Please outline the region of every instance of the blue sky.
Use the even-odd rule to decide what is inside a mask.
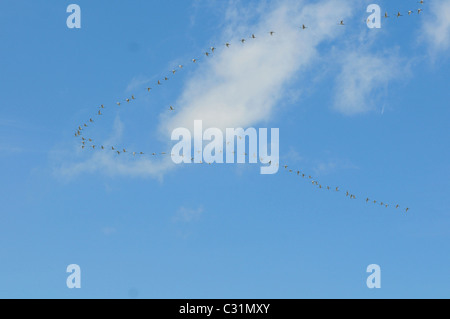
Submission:
[[[428,1],[421,6],[417,1],[193,1],[75,1],[81,8],[81,30],[66,27],[68,1],[18,1],[0,2],[0,161],[2,165],[0,225],[0,297],[41,298],[382,298],[448,297],[450,256],[449,147],[450,1]],[[323,191],[282,168],[276,175],[259,175],[259,164],[175,165],[167,158],[153,158],[149,153],[171,150],[170,132],[174,127],[191,125],[199,117],[212,127],[272,127],[280,129],[280,163],[308,172],[322,183],[355,193],[358,199],[350,200],[342,192]],[[105,114],[86,130],[98,143],[111,143],[147,154],[138,158],[82,149],[73,131],[96,114],[100,104],[106,105]],[[367,29],[366,6],[375,2],[392,17],[382,20],[382,29]],[[78,263],[82,272],[82,289],[66,288],[66,266]],[[382,289],[370,290],[366,285],[368,264],[381,265]],[[148,95],[145,90],[181,63],[186,67]],[[365,203],[365,197],[402,206],[398,210]],[[213,45],[218,51],[209,60],[202,54]],[[256,40],[240,46],[239,40],[256,33]],[[425,9],[421,15],[407,15],[407,10]],[[133,94],[138,98],[130,104],[122,101]],[[226,41],[233,43],[229,51],[224,50]],[[190,62],[193,57],[201,57],[197,65]],[[303,22],[309,26],[306,30],[297,29]],[[405,16],[394,19],[397,10]],[[266,34],[273,29],[275,38]],[[121,99],[122,108],[114,106]],[[345,26],[337,25],[344,18]]]

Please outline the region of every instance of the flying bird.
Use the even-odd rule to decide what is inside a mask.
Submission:
[[[272,37],[275,33],[274,31],[270,31],[269,33]]]
[[[401,16],[402,16],[399,11],[396,16],[397,16],[397,18]]]
[[[171,106],[170,105],[170,110],[173,111],[175,109]]]
[[[231,45],[227,42],[225,45],[227,46],[227,48],[231,47],[229,46]]]
[[[306,27],[303,23],[302,28],[304,30],[308,28],[309,27]]]

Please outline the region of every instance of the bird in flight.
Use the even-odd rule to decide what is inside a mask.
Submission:
[[[256,39],[256,37],[253,33],[251,37],[252,39]]]
[[[149,87],[147,89],[148,92],[151,92],[149,91],[153,88]]]
[[[192,62],[195,63],[198,61],[196,59],[192,59]]]
[[[225,45],[227,46],[227,48],[231,47],[229,46],[231,45],[227,42]]]
[[[408,15],[410,15],[414,12],[410,10],[409,10],[408,13]]]
[[[272,37],[275,33],[274,31],[270,31],[269,33]]]
[[[420,14],[423,10],[424,9],[418,9],[418,14]]]
[[[120,102],[116,102],[116,103],[119,107],[121,104]]]
[[[302,28],[303,30],[307,29],[307,28],[303,23]]]
[[[345,25],[343,20],[341,20],[339,24],[339,25],[343,25],[341,26]]]
[[[214,54],[214,52],[216,48],[215,47],[211,47],[212,54],[213,52]]]
[[[244,43],[245,43],[245,39],[241,39],[241,42]]]
[[[385,12],[384,18],[389,18],[389,17],[387,12]]]
[[[396,16],[397,16],[397,18],[401,16],[402,16],[399,11]]]
[[[174,109],[171,105],[169,108],[172,112]]]
[[[405,212],[408,212],[409,208],[407,208],[406,207]]]

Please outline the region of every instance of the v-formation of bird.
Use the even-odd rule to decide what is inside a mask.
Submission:
[[[113,146],[106,146],[102,145],[98,146],[94,144],[91,138],[82,137],[84,129],[89,126],[85,123],[81,124],[74,133],[75,137],[81,137],[81,148],[84,149],[89,148],[103,150],[109,150],[114,152],[118,155],[125,154],[129,154],[132,156],[141,155],[145,155],[145,153],[140,151],[127,151],[126,148],[121,148]],[[305,179],[311,180],[311,184],[325,190],[339,192],[339,187],[332,188],[329,186],[324,186],[316,180],[312,178],[312,176],[307,174],[302,171],[289,169],[288,172],[293,173]],[[371,200],[368,197],[364,200],[368,203],[378,204],[386,208],[391,207],[397,209],[401,207],[397,204],[393,205],[383,202],[375,200]],[[131,97],[116,102],[116,105],[120,107],[124,102],[127,104],[137,99],[133,94]],[[204,56],[208,58],[214,54],[217,49],[215,47],[211,47],[209,51],[205,52]],[[174,75],[185,67],[181,64],[169,72]],[[169,77],[165,75],[163,79],[156,82],[156,87],[160,86],[165,82],[169,81]],[[107,108],[102,104],[97,111],[96,116],[99,117],[103,115],[102,111]],[[161,152],[157,153],[153,152],[151,156],[164,155],[173,155],[166,152]],[[348,199],[356,199],[356,196],[346,191],[345,194]],[[201,60],[200,58],[194,58],[190,61],[194,64]],[[310,27],[302,24],[299,30],[305,30]],[[154,88],[152,87],[147,87],[145,92],[151,93]],[[344,20],[340,20],[337,24],[340,26],[345,26]],[[271,37],[276,35],[276,31],[269,31],[268,33]],[[229,41],[224,44],[227,49],[232,45]],[[257,39],[256,35],[252,34],[249,38],[253,40]],[[239,42],[242,44],[246,44],[246,39],[242,38]],[[176,111],[172,105],[167,108],[170,111]],[[396,17],[398,18],[404,15],[397,11]],[[424,10],[420,8],[416,10],[418,15]],[[384,18],[390,18],[389,14],[385,11]],[[415,11],[409,10],[406,14],[412,15]],[[88,122],[91,124],[95,122],[91,117]],[[417,3],[424,4],[424,0],[421,0]],[[408,212],[409,208],[405,208],[405,212]],[[284,166],[287,171],[288,166],[284,165]]]

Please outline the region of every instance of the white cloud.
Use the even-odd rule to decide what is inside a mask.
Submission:
[[[179,222],[188,223],[199,220],[201,216],[203,213],[203,207],[200,207],[196,209],[191,209],[183,207],[180,207],[176,214],[172,219],[173,222]]]
[[[325,40],[339,36],[343,30],[337,26],[337,22],[349,16],[352,10],[348,1],[328,1],[307,5],[302,1],[284,1],[272,10],[259,16],[256,24],[243,23],[236,14],[229,13],[230,20],[214,57],[204,58],[193,77],[189,79],[176,105],[178,113],[173,117],[162,115],[161,130],[166,137],[175,127],[192,128],[194,119],[202,119],[205,127],[215,127],[223,129],[230,127],[247,127],[270,119],[275,107],[282,99],[289,82],[303,69],[307,68],[317,55],[317,46]],[[239,42],[240,38],[231,42],[231,47],[227,48],[223,45],[231,35],[236,38],[236,34],[246,35],[245,45]],[[311,27],[306,30],[299,30],[302,23]],[[257,40],[250,39],[251,34],[256,34]],[[276,32],[273,37],[267,33],[272,30]]]
[[[432,51],[437,51],[446,50],[450,48],[450,0],[433,1],[432,3],[430,0],[429,8],[431,15],[429,15],[424,24],[422,34],[422,40],[425,40],[431,47]]]
[[[140,177],[151,177],[162,178],[165,171],[175,167],[175,165],[168,156],[165,160],[155,161],[146,158],[138,159],[128,158],[128,159],[108,153],[98,151],[86,160],[81,162],[64,164],[56,169],[56,173],[60,176],[66,178],[71,178],[82,173],[89,173],[100,172],[108,176],[117,176]]]
[[[141,88],[144,85],[148,83],[151,80],[146,77],[140,76],[138,76],[133,78],[132,79],[128,85],[127,84],[126,92],[134,92]]]
[[[175,105],[176,113],[170,112],[162,113],[159,127],[162,137],[168,140],[173,129],[177,127],[192,128],[194,120],[202,118],[204,127],[214,127],[224,129],[228,127],[247,127],[270,120],[275,112],[275,108],[281,104],[289,91],[289,85],[296,76],[306,73],[313,63],[319,61],[318,46],[329,40],[335,40],[346,33],[346,28],[338,26],[338,21],[349,18],[352,14],[352,1],[338,0],[324,0],[317,3],[308,3],[301,1],[286,0],[268,4],[260,4],[252,10],[247,10],[245,15],[240,14],[239,6],[232,2],[227,13],[226,26],[213,57],[203,57],[193,74],[188,80]],[[58,174],[67,177],[74,176],[84,172],[94,172],[99,171],[109,176],[160,177],[167,171],[177,166],[169,159],[155,162],[147,158],[137,159],[106,153],[97,152],[82,162],[65,164],[57,169]],[[142,85],[145,79],[137,78],[132,81],[127,89]],[[122,133],[121,123],[117,122],[114,144]],[[246,44],[240,43],[241,35],[246,37]],[[308,25],[308,29],[304,30],[299,29],[302,24]],[[231,44],[230,49],[224,46],[228,40]],[[275,31],[274,37],[269,35],[269,31]],[[250,39],[251,34],[256,34],[256,39]]]
[[[114,177],[119,176],[138,177],[145,178],[147,177],[162,178],[164,173],[168,170],[175,168],[175,165],[169,156],[162,157],[159,159],[151,159],[146,155],[137,155],[134,158],[130,153],[126,154],[118,155],[108,150],[103,151],[97,150],[95,151],[88,149],[81,151],[79,145],[75,145],[77,151],[82,154],[90,153],[85,160],[76,162],[72,160],[66,161],[53,171],[57,176],[68,179],[72,178],[83,173],[90,173],[99,172],[105,175]],[[112,144],[112,141],[119,142],[123,132],[123,125],[119,118],[115,119],[113,136],[104,142],[105,145]],[[65,154],[57,153],[58,161]],[[71,156],[74,152],[70,152]]]
[[[384,54],[380,54],[366,53],[361,50],[356,50],[352,51],[348,50],[342,52],[342,58],[339,62],[341,65],[341,71],[336,80],[334,104],[334,108],[338,111],[346,115],[352,115],[366,112],[374,109],[380,89],[386,88],[390,80],[406,75],[406,69],[402,65],[400,60],[394,53]]]
[[[108,236],[113,234],[116,233],[116,229],[114,227],[106,226],[101,229],[103,230],[101,230],[104,235]]]

